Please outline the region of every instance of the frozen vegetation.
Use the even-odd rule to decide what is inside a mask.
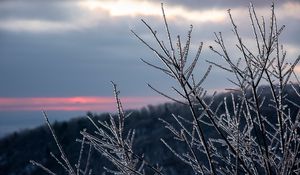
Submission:
[[[190,55],[190,50],[193,25],[184,40],[180,36],[172,39],[166,15],[162,6],[163,21],[165,25],[167,40],[162,42],[159,34],[144,19],[142,22],[153,37],[153,41],[144,40],[140,35],[132,31],[139,41],[152,51],[161,64],[157,65],[152,64],[150,60],[141,60],[158,71],[161,71],[178,85],[170,88],[178,95],[172,96],[149,85],[154,91],[174,101],[174,103],[146,109],[139,111],[124,111],[116,84],[112,83],[116,101],[117,110],[116,114],[96,116],[89,114],[86,119],[79,119],[69,122],[50,124],[46,113],[44,113],[47,125],[36,130],[10,136],[1,141],[1,146],[0,163],[0,171],[9,174],[38,174],[42,172],[50,174],[128,174],[249,174],[253,175],[264,174],[299,174],[300,161],[299,156],[300,141],[299,132],[300,107],[298,102],[300,97],[299,88],[300,83],[294,70],[300,58],[290,59],[280,43],[280,35],[284,30],[285,26],[279,26],[277,21],[274,4],[271,5],[269,17],[258,17],[252,3],[249,7],[249,30],[252,34],[255,43],[254,47],[245,42],[229,9],[228,15],[232,25],[232,30],[235,36],[235,47],[239,54],[237,58],[228,53],[228,43],[224,42],[222,32],[215,33],[215,46],[209,46],[211,52],[218,60],[207,60],[210,65],[204,75],[200,76],[196,74],[197,64],[201,55],[203,43],[199,45],[195,55]],[[217,68],[232,75],[229,80],[234,87],[230,89],[225,93],[208,95],[202,86],[213,67]]]

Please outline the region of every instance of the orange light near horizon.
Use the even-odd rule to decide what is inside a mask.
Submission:
[[[18,98],[4,97],[0,97],[0,111],[37,111],[46,110],[51,111],[49,110],[58,111],[107,111],[107,112],[115,110],[115,101],[114,97],[105,97],[83,96],[76,97],[22,97]],[[147,105],[152,104],[163,103],[168,101],[161,97],[125,97],[120,99],[122,100],[124,106],[128,109],[133,109],[140,108]]]
[[[294,71],[297,73],[300,73],[300,66],[298,65],[294,67]]]

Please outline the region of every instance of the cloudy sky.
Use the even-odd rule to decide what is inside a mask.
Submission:
[[[163,1],[170,28],[173,36],[182,35],[184,38],[191,23],[194,27],[192,37],[192,49],[191,53],[195,53],[198,44],[204,41],[204,47],[197,72],[200,76],[208,66],[204,60],[216,59],[217,56],[209,51],[208,46],[213,44],[213,32],[222,32],[227,42],[231,43],[233,39],[227,11],[230,8],[242,34],[248,42],[252,43],[248,11],[249,2],[242,0],[149,0],[68,0],[63,1],[51,0],[47,1],[41,0],[2,0],[0,4],[0,119],[0,133],[11,129],[13,124],[17,125],[15,117],[27,120],[28,127],[31,121],[28,116],[40,116],[40,111],[44,109],[57,115],[79,115],[89,111],[101,112],[114,110],[112,87],[110,81],[117,83],[124,101],[125,108],[137,108],[150,104],[162,103],[166,100],[148,88],[147,83],[167,92],[173,82],[168,80],[164,75],[141,62],[140,58],[156,63],[153,53],[139,42],[129,30],[133,30],[148,41],[153,42],[150,33],[139,19],[144,19],[159,32],[160,37],[165,38],[165,33],[160,6]],[[283,0],[276,2],[276,12],[279,24],[287,26],[281,38],[290,59],[300,54],[300,14],[300,0]],[[231,85],[226,81],[226,74],[214,67],[204,87],[210,90],[215,89],[219,90]],[[254,0],[258,15],[270,15],[270,0]]]

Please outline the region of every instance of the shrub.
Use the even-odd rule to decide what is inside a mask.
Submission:
[[[286,53],[279,41],[279,37],[285,26],[278,26],[273,3],[271,6],[270,25],[266,25],[265,17],[259,20],[252,3],[249,8],[249,16],[252,28],[253,38],[256,44],[255,48],[250,47],[243,39],[229,9],[229,18],[231,22],[236,40],[236,46],[239,51],[240,58],[236,59],[230,56],[228,49],[221,32],[215,33],[215,41],[216,47],[209,46],[212,53],[226,61],[226,66],[213,61],[207,61],[210,65],[204,75],[197,82],[194,71],[202,49],[201,43],[192,61],[188,60],[191,42],[192,26],[188,32],[187,39],[184,43],[179,35],[173,43],[163,6],[162,7],[163,20],[166,28],[167,41],[161,41],[156,32],[146,21],[142,21],[151,34],[159,49],[152,45],[133,31],[133,34],[157,56],[163,65],[155,65],[147,61],[142,61],[160,71],[177,83],[179,88],[171,87],[178,95],[174,97],[160,91],[149,85],[156,92],[176,102],[188,106],[192,115],[191,119],[184,116],[171,115],[177,123],[171,123],[165,120],[161,120],[174,135],[174,139],[185,146],[185,150],[178,150],[161,138],[162,143],[178,158],[188,166],[192,168],[195,174],[299,174],[300,161],[298,152],[300,147],[299,126],[299,105],[288,97],[288,89],[292,89],[300,98],[298,87],[300,83],[294,71],[295,67],[300,59],[300,55],[291,63],[287,61]],[[94,149],[101,153],[115,165],[116,169],[107,171],[114,174],[145,174],[145,168],[149,169],[151,174],[164,174],[163,168],[146,161],[143,156],[135,154],[132,145],[134,141],[135,134],[134,130],[124,131],[125,122],[128,115],[123,110],[118,91],[113,83],[118,113],[117,117],[110,116],[109,121],[96,123],[89,117],[97,131],[91,134],[85,130],[81,132],[83,139],[79,140],[82,144],[78,162],[74,169],[69,163],[45,114],[46,120],[60,151],[62,160],[53,155],[60,165],[64,167],[68,174],[85,174],[89,173],[88,162],[83,170],[81,164],[82,151],[85,145],[89,145],[89,150]],[[207,100],[207,93],[201,86],[211,71],[212,65],[232,74],[234,78],[229,80],[236,88],[230,89],[231,95],[221,100],[216,100],[216,92]],[[37,162],[31,161],[36,165],[41,167],[50,174],[55,174]],[[271,114],[262,113],[262,107],[270,107]],[[291,112],[291,106],[298,107],[296,113]],[[271,98],[266,98],[267,91],[271,94]],[[296,82],[291,82],[293,76]],[[182,100],[175,98],[179,96]]]

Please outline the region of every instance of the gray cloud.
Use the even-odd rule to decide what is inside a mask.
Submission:
[[[149,33],[138,18],[144,18],[157,29],[161,37],[166,40],[162,19],[155,17],[122,17],[106,18],[94,16],[92,26],[82,26],[77,30],[51,32],[19,31],[0,30],[0,80],[2,85],[0,89],[0,96],[62,96],[85,95],[111,95],[111,89],[109,81],[114,80],[119,84],[125,95],[155,95],[146,85],[147,81],[158,86],[169,87],[172,83],[159,73],[145,65],[138,58],[142,58],[157,63],[152,52],[140,43],[130,32],[130,27],[146,39],[151,42]],[[53,1],[47,5],[43,3],[28,3],[16,1],[9,2],[1,8],[6,10],[0,12],[0,19],[20,18],[37,19],[68,22],[84,16],[78,7],[70,2],[60,3]],[[223,32],[226,40],[232,40],[231,26],[228,21],[224,23],[195,23],[192,41],[194,50],[201,41],[206,42],[201,59],[211,59],[216,57],[207,49],[209,44],[213,44],[213,32]],[[221,8],[247,6],[247,2],[241,1],[203,1],[199,2],[191,1],[166,1],[166,13],[169,6],[181,4],[191,8]],[[296,46],[300,46],[298,37],[294,37],[299,31],[299,24],[298,19],[284,20],[287,24],[287,32],[283,34],[284,42]],[[171,20],[170,25],[174,38],[179,33],[184,39],[190,23],[184,20]],[[247,14],[245,17],[235,16],[243,33],[250,33],[246,30],[251,24],[246,24]],[[217,84],[213,81],[207,81],[207,88],[216,88],[222,86],[221,82]],[[254,1],[255,6],[262,7],[270,1]],[[216,70],[212,75],[220,79],[224,74]],[[199,74],[203,73],[204,69],[199,69]],[[207,66],[203,61],[200,66]]]
[[[112,95],[110,80],[116,81],[122,88],[124,95],[148,95],[154,94],[150,89],[146,87],[146,82],[150,79],[158,79],[155,77],[160,77],[156,73],[146,72],[150,69],[139,60],[140,57],[150,57],[150,53],[145,47],[141,47],[139,43],[130,32],[130,29],[126,23],[121,21],[109,23],[109,21],[105,23],[99,22],[96,27],[80,31],[59,33],[47,33],[15,32],[1,31],[2,36],[0,42],[0,52],[2,57],[0,67],[0,81],[4,84],[0,88],[0,96],[14,97],[29,96],[66,96],[89,95],[101,95],[108,96]]]
[[[30,2],[24,1],[19,1],[15,0],[17,1],[1,1],[0,4],[0,19],[9,19],[13,18],[13,19],[17,18],[26,19],[36,19],[53,20],[57,21],[58,20],[68,20],[73,18],[79,15],[80,14],[76,14],[76,11],[79,11],[78,7],[73,3],[76,1],[47,1],[35,0]]]
[[[222,8],[229,9],[240,7],[245,7],[249,6],[249,2],[251,1],[235,0],[202,0],[198,1],[192,0],[184,0],[186,1],[178,0],[166,0],[160,1],[162,0],[154,0],[157,1],[159,3],[163,2],[166,6],[171,5],[179,5],[195,10],[204,10],[208,8]],[[253,3],[255,7],[269,7],[272,2],[271,0],[252,0],[251,2]],[[275,2],[277,6],[283,4],[281,3],[290,2],[299,2],[299,0],[283,0],[279,1],[279,0]]]

